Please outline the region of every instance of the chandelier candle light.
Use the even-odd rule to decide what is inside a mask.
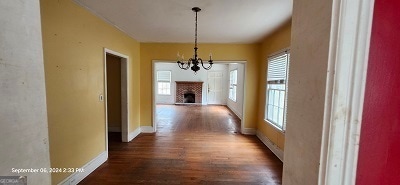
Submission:
[[[186,64],[184,61],[184,55],[180,56],[178,51],[177,58],[177,63],[180,68],[186,70],[190,68],[196,73],[200,70],[200,67],[198,66],[201,62],[202,67],[206,70],[212,69],[211,68],[213,63],[212,56],[211,52],[210,51],[209,59],[208,64],[209,62],[209,66],[207,67],[204,66],[203,61],[201,58],[198,58],[197,51],[198,50],[197,43],[197,13],[201,11],[202,10],[198,7],[193,7],[192,10],[196,14],[195,19],[195,41],[194,54],[193,58],[189,58]]]

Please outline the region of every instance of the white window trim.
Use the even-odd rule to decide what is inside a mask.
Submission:
[[[168,70],[157,70],[156,73],[156,79],[157,77],[156,81],[157,83],[156,87],[157,85],[156,92],[157,90],[157,95],[162,96],[171,96],[172,94],[171,92],[172,88],[171,90],[172,86],[171,82],[172,80],[172,71]],[[159,92],[159,88],[158,83],[161,82],[165,82],[169,83],[169,93],[165,94],[160,94]],[[158,72],[169,72],[169,81],[159,81],[158,76]]]
[[[228,99],[234,102],[237,102],[237,90],[238,74],[238,69],[232,69],[231,71],[230,69],[229,76],[229,90]],[[236,84],[232,84],[231,83],[231,72],[234,72],[232,71],[236,71]],[[235,93],[235,99],[231,99],[230,93],[231,87],[233,85],[236,87],[235,90],[236,88]]]
[[[265,102],[264,110],[264,122],[269,125],[276,129],[278,131],[282,133],[285,133],[286,127],[286,120],[287,106],[287,102],[288,82],[289,74],[288,76],[289,71],[290,61],[290,50],[289,48],[285,48],[285,49],[280,50],[269,55],[267,60],[266,62],[266,66],[268,66],[270,57],[271,58],[273,58],[286,53],[289,54],[286,69],[285,91],[284,110],[283,121],[282,128],[280,127],[275,123],[267,119],[267,114],[266,116],[265,112],[267,112],[268,90],[268,83],[267,79],[268,73],[268,67],[266,68],[266,72],[265,91],[266,89],[265,95],[265,99],[264,104]]]
[[[267,124],[271,126],[278,131],[282,133],[286,133],[284,132],[286,131],[276,125],[270,121],[264,118],[264,122]]]

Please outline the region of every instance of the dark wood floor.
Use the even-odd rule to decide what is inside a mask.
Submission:
[[[254,136],[240,135],[240,120],[224,106],[187,106],[157,105],[157,134],[141,134],[129,143],[122,143],[119,134],[109,133],[109,159],[79,184],[272,184],[281,184],[282,168],[282,162]]]

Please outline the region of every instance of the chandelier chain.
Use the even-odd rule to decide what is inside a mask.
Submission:
[[[197,13],[196,11],[195,24],[195,47],[197,47],[197,29],[198,21],[197,17]]]
[[[192,10],[193,11],[195,12],[195,38],[194,57],[189,59],[187,63],[183,62],[183,54],[181,58],[180,56],[178,51],[177,57],[178,55],[178,59],[177,63],[180,68],[186,70],[190,68],[195,72],[195,75],[200,69],[200,67],[198,66],[201,62],[201,67],[202,65],[203,69],[207,70],[211,69],[213,62],[213,61],[211,57],[211,51],[210,54],[210,58],[208,62],[210,66],[206,67],[204,66],[203,61],[201,58],[198,58],[198,52],[197,54],[198,47],[197,43],[198,37],[197,39],[198,32],[197,34],[198,19],[198,15],[197,13],[202,10],[198,7],[193,7]],[[182,59],[182,61],[180,60],[181,59]],[[193,66],[190,65],[192,64]]]

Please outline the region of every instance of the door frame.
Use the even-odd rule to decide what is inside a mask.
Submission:
[[[356,177],[359,143],[361,128],[368,59],[372,23],[374,0],[357,1],[347,0],[333,0],[332,13],[332,19],[330,39],[330,48],[329,52],[324,112],[323,129],[321,145],[321,152],[318,184],[323,185],[331,185],[336,184],[351,185],[356,183]]]
[[[106,58],[107,54],[115,55],[116,56],[121,58],[121,138],[123,142],[129,142],[129,108],[130,102],[129,93],[130,95],[129,88],[129,80],[130,74],[128,69],[130,64],[128,56],[112,50],[107,48],[104,48],[104,84],[105,104],[105,125],[106,145],[106,149],[108,153],[108,115],[107,110],[108,112],[107,99],[107,62]]]
[[[246,77],[247,61],[239,60],[238,61],[232,60],[217,60],[219,61],[214,61],[214,64],[231,64],[233,63],[242,64],[244,69],[243,70],[243,78],[244,76],[243,83],[243,97],[242,103],[243,101],[242,108],[242,115],[240,129],[241,127],[241,133],[247,135],[254,135],[255,132],[253,128],[245,128],[245,118],[244,120],[246,113],[245,109],[246,101],[246,87],[245,89],[246,83]],[[155,67],[156,63],[171,63],[176,64],[176,61],[166,60],[152,60],[152,78],[151,82],[152,86],[152,132],[156,132],[157,130],[156,115],[156,79],[154,79],[154,78],[156,74],[156,69]],[[208,81],[207,84],[208,86]]]

